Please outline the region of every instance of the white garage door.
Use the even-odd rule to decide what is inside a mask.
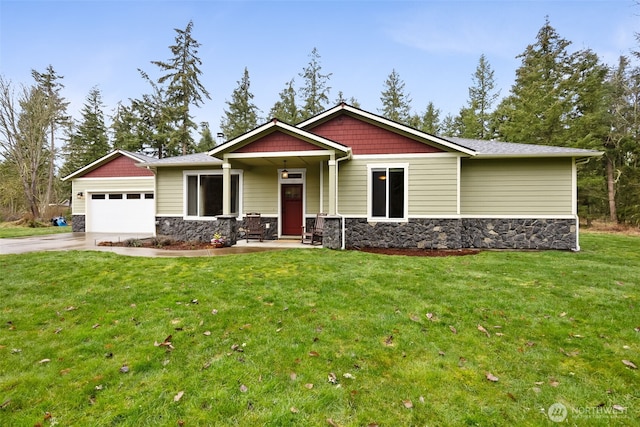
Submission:
[[[155,233],[155,205],[153,192],[111,192],[107,193],[89,193],[86,220],[86,232],[114,233]]]

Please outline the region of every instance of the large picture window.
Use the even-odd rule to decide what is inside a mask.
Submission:
[[[370,168],[370,214],[373,219],[389,219],[398,220],[406,218],[406,203],[407,198],[406,179],[406,166],[374,166]]]
[[[214,217],[223,214],[223,177],[221,173],[214,174],[208,173],[186,174],[186,212],[187,216],[196,217]],[[231,174],[230,214],[238,215],[239,211],[239,174]]]

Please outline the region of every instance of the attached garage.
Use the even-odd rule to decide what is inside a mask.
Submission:
[[[122,150],[117,150],[63,179],[72,181],[72,228],[74,232],[113,233],[131,233],[155,235],[156,200],[155,195],[155,174],[149,169],[137,166],[143,162],[148,163],[157,160],[146,156]]]
[[[86,225],[85,223],[86,232],[115,233],[155,233],[155,201],[153,192],[138,192],[129,191],[125,192],[101,192],[89,193],[87,198]]]

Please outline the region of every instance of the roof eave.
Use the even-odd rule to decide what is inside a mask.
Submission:
[[[498,154],[489,153],[487,154],[479,153],[473,158],[480,159],[498,159],[521,158],[586,158],[599,157],[603,155],[603,152],[586,153],[582,152],[568,152],[566,153],[532,153],[528,154],[524,153],[512,154]]]

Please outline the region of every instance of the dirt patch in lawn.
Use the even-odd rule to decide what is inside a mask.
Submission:
[[[410,248],[362,248],[360,249],[353,249],[358,251],[377,254],[390,255],[416,256],[429,257],[436,257],[459,256],[474,255],[480,252],[480,250],[474,249],[437,250]]]

